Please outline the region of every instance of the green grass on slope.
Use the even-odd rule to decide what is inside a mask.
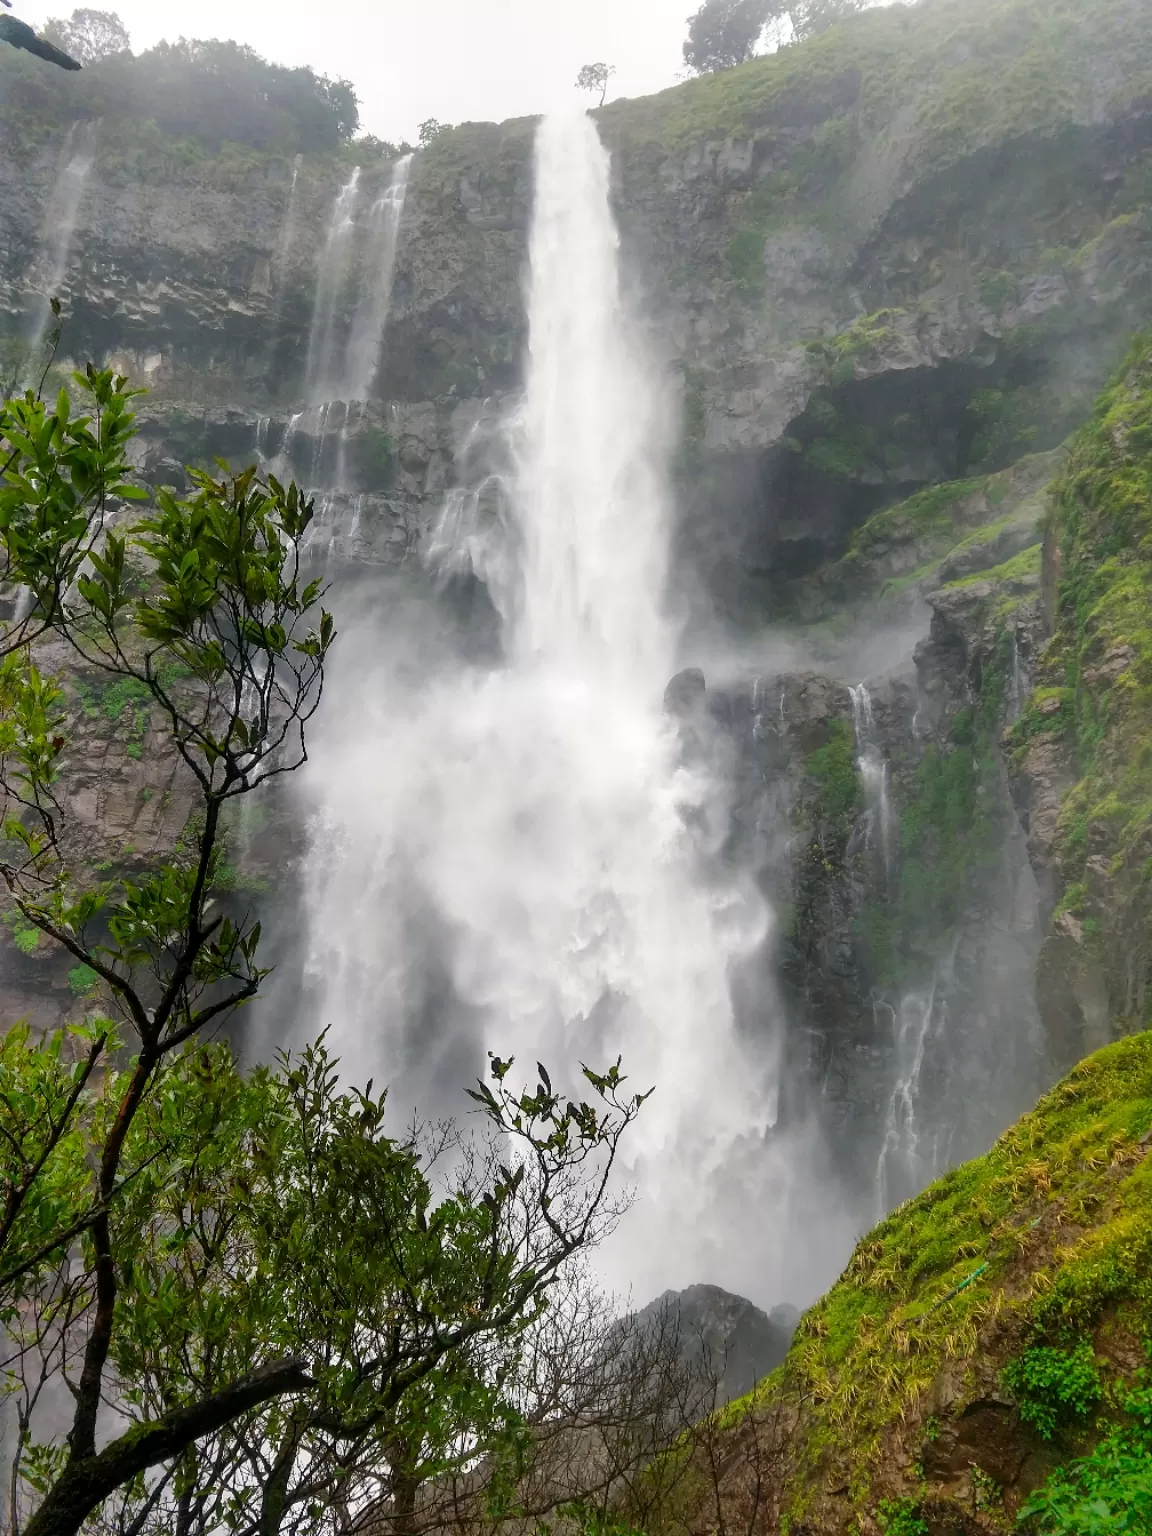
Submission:
[[[1121,99],[1152,72],[1152,37],[1143,0],[923,0],[917,7],[897,4],[852,17],[805,43],[719,74],[702,77],[649,98],[614,103],[600,114],[610,136],[638,149],[647,144],[675,153],[705,136],[743,138],[761,129],[797,127],[857,106],[873,126],[885,120],[895,105],[916,99],[915,156],[921,168],[951,164],[980,146],[1019,134],[1049,131],[1072,117],[1085,122],[1095,118],[1102,97]],[[1104,80],[1091,65],[1097,58],[1113,61]]]
[[[1103,1321],[1152,1340],[1152,1162],[1145,1143],[1152,1126],[1152,1033],[1123,1040],[1084,1062],[996,1143],[989,1155],[954,1170],[894,1213],[861,1242],[840,1281],[803,1319],[785,1366],[736,1412],[761,1408],[774,1397],[808,1405],[791,1490],[797,1509],[809,1499],[831,1456],[850,1474],[856,1501],[868,1499],[873,1452],[884,1433],[917,1417],[929,1388],[945,1364],[975,1365],[998,1347],[1014,1353],[1028,1346],[1067,1351],[1090,1338]],[[1123,1387],[1103,1376],[1100,1391],[1101,1410],[1107,1410]]]

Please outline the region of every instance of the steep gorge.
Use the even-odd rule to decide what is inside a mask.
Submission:
[[[765,1280],[754,1262],[729,1276],[763,1303],[801,1299],[834,1273],[848,1236],[960,1159],[982,1151],[1063,1067],[1146,1020],[1137,728],[1100,722],[1101,699],[1130,700],[1141,653],[1126,621],[1101,628],[1057,598],[1067,561],[1049,513],[1051,482],[1068,518],[1085,470],[1063,471],[1063,444],[1146,321],[1152,294],[1152,50],[1137,0],[930,0],[861,17],[793,50],[595,115],[610,155],[624,266],[677,406],[675,580],[682,674],[668,701],[729,798],[718,859],[752,874],[779,917],[776,934],[742,982],[742,1027],[754,1035],[780,995],[778,1135],[817,1122],[845,1217],[815,1269]],[[482,574],[464,567],[437,585],[424,560],[445,509],[497,518],[508,465],[499,427],[521,392],[534,124],[462,125],[415,158],[395,250],[386,340],[364,402],[321,403],[339,388],[308,365],[327,244],[346,195],[349,249],[326,300],[334,347],[363,327],[365,286],[380,273],[373,219],[396,183],[393,166],[373,159],[353,178],[355,148],[292,159],[239,145],[213,151],[126,117],[98,125],[88,142],[15,90],[0,109],[0,312],[14,341],[26,335],[36,290],[51,281],[66,301],[66,353],[114,363],[143,383],[141,467],[155,483],[180,483],[184,462],[274,460],[317,491],[316,553],[343,591],[421,623],[430,603],[444,623],[428,641],[454,654],[498,645]],[[76,712],[87,741],[72,791],[92,863],[128,866],[180,834],[181,787],[131,700],[107,699],[79,680]],[[310,858],[301,805],[288,799],[237,832],[229,898],[277,903],[284,924],[279,1010],[298,987],[296,921]],[[80,1009],[58,956],[22,948],[5,948],[5,1017]],[[66,177],[81,182],[67,245],[58,244]],[[1073,577],[1094,593],[1096,543],[1077,552]],[[444,1001],[434,955],[423,982],[425,1016]],[[471,1057],[447,1053],[454,1082],[471,1076]],[[1112,895],[1118,857],[1131,895]]]

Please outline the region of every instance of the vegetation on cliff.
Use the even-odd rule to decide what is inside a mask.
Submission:
[[[344,1508],[384,1496],[402,1532],[425,1479],[470,1466],[481,1446],[494,1466],[524,1450],[523,1344],[558,1276],[612,1224],[621,1207],[607,1192],[617,1148],[645,1097],[625,1095],[619,1065],[585,1073],[588,1103],[555,1093],[543,1066],[536,1089],[514,1094],[502,1060],[473,1094],[495,1140],[470,1142],[445,1128],[393,1138],[385,1129],[386,1092],[342,1088],[322,1042],[269,1070],[244,1071],[213,1037],[261,989],[260,922],[218,910],[227,810],[305,760],[305,731],[318,706],[335,626],[300,552],[314,509],[293,483],[188,470],[189,498],[136,482],[128,457],[135,426],[127,380],[89,367],[49,407],[31,391],[0,406],[0,568],[28,601],[0,630],[0,880],[20,949],[50,945],[67,960],[77,1014],[70,1027],[41,1036],[19,1023],[0,1038],[0,1318],[6,1338],[0,1392],[12,1405],[10,1515],[29,1536],[73,1536],[98,1512],[118,1530],[330,1533]],[[81,707],[126,727],[129,751],[157,713],[195,807],[177,845],[136,878],[100,878],[74,860],[60,774],[69,747],[62,687],[40,668],[49,642],[108,686],[80,693]],[[455,1171],[436,1177],[435,1159],[451,1144]],[[510,1141],[520,1149],[513,1172],[496,1155]],[[57,1391],[62,1410],[46,1416],[41,1401]]]
[[[729,1410],[719,1478],[702,1465],[693,1487],[724,1520],[741,1519],[757,1474],[757,1529],[820,1536],[1005,1531],[1026,1509],[1044,1533],[1135,1532],[1147,1499],[1152,1365],[1152,1034],[1122,1040],[1083,1063],[1001,1138],[986,1157],[956,1168],[863,1237],[838,1284],[804,1316],[786,1362],[752,1396]],[[665,1513],[669,1530],[692,1525],[691,1498]]]
[[[1142,339],[1074,442],[1066,471],[1056,485],[1047,536],[1045,573],[1054,626],[1033,697],[1011,736],[1016,767],[1026,785],[1065,786],[1051,854],[1057,878],[1057,925],[1047,958],[1064,980],[1098,976],[1106,988],[1112,1027],[1140,1028],[1148,1019],[1149,917],[1152,912],[1152,558],[1152,341]]]
[[[359,121],[357,99],[350,82],[319,76],[309,67],[289,68],[267,62],[251,48],[228,41],[181,41],[165,42],[137,56],[124,52],[102,58],[72,78],[58,78],[36,61],[0,48],[0,97],[5,125],[16,131],[55,126],[62,130],[81,119],[102,119],[113,125],[129,122],[152,123],[164,136],[189,137],[216,151],[226,142],[276,154],[335,151],[356,132]]]

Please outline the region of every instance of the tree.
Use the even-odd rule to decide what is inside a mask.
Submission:
[[[730,68],[751,58],[768,24],[788,11],[778,0],[706,0],[699,10],[689,20],[689,34],[683,48],[683,57],[688,68],[695,73],[706,73]]]
[[[37,35],[32,27],[15,17],[0,14],[0,40],[19,50],[24,51],[71,72],[79,71],[82,67],[79,62],[57,47],[50,41]],[[5,6],[10,6],[10,0],[3,0]]]
[[[193,1508],[211,1506],[213,1526],[272,1536],[290,1512],[340,1494],[350,1465],[407,1457],[397,1431],[422,1399],[494,1434],[507,1418],[483,1353],[509,1347],[539,1313],[555,1277],[620,1214],[607,1189],[617,1149],[643,1098],[625,1095],[619,1067],[585,1074],[594,1103],[556,1095],[543,1068],[534,1091],[507,1087],[511,1063],[492,1059],[492,1080],[474,1093],[496,1139],[487,1153],[461,1148],[456,1174],[434,1186],[417,1142],[385,1134],[383,1093],[341,1091],[322,1043],[274,1072],[240,1073],[224,1048],[203,1043],[260,989],[259,924],[214,906],[226,807],[302,764],[334,631],[320,581],[307,579],[301,551],[313,504],[272,477],[189,470],[194,494],[182,500],[165,490],[134,520],[131,503],[149,499],[128,470],[133,394],[124,379],[91,369],[73,376],[82,414],[64,389],[52,408],[30,393],[0,411],[0,542],[11,578],[26,588],[35,624],[5,634],[0,672],[0,789],[5,797],[0,876],[19,918],[64,950],[101,991],[88,1023],[44,1040],[11,1031],[0,1050],[0,1312],[9,1345],[0,1372],[19,1404],[13,1484],[25,1506],[24,1536],[71,1536],[116,1494],[138,1532],[174,1497],[173,1528],[188,1536]],[[29,635],[47,633],[159,713],[198,802],[178,850],[146,877],[93,881],[71,869],[60,784],[67,751],[63,694],[32,657]],[[44,1434],[36,1412],[60,1383],[68,1387],[67,1435]],[[102,1412],[129,1422],[108,1432]]]
[[[114,55],[130,51],[131,42],[129,32],[117,14],[112,12],[89,8],[75,9],[70,18],[50,18],[43,29],[43,36],[72,55],[82,65],[87,66]]]
[[[604,63],[595,63],[583,66],[579,72],[576,82],[577,89],[592,91],[600,90],[600,105],[603,106],[610,78],[616,73],[615,67]]]
[[[878,0],[800,0],[788,8],[794,37],[801,41],[818,34],[839,21],[870,8]]]
[[[433,117],[420,123],[418,130],[418,143],[421,148],[426,148],[444,133],[448,131],[449,125],[442,124]]]

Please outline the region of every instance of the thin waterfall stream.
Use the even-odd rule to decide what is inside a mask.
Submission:
[[[824,1221],[798,1272],[783,1240],[806,1199],[819,1199],[801,1125],[777,1126],[776,1023],[742,1030],[732,998],[733,976],[764,945],[771,917],[751,875],[725,867],[707,831],[716,784],[685,756],[662,695],[677,665],[677,631],[663,608],[670,547],[669,414],[659,371],[650,364],[621,287],[619,240],[610,205],[610,161],[589,116],[546,118],[539,129],[527,299],[530,334],[523,399],[502,425],[508,470],[498,516],[483,497],[450,497],[433,548],[441,572],[458,562],[482,582],[499,619],[501,655],[493,663],[445,653],[429,616],[398,598],[394,616],[373,605],[333,690],[327,724],[309,776],[314,814],[308,867],[306,984],[349,1066],[387,1075],[399,1112],[459,1112],[462,1091],[493,1049],[531,1069],[538,1058],[575,1087],[580,1067],[622,1059],[635,1088],[657,1087],[630,1143],[627,1176],[639,1198],[605,1260],[610,1279],[644,1293],[706,1275],[773,1299],[835,1269],[847,1236]],[[759,1229],[734,1249],[730,1237],[755,1199]],[[484,502],[488,514],[479,528],[465,514]]]
[[[68,276],[82,200],[95,155],[95,126],[90,123],[74,123],[69,129],[60,152],[56,180],[45,214],[40,255],[32,276],[37,292],[27,335],[29,366],[35,375],[40,366],[40,353],[51,322],[50,299],[60,296]]]

